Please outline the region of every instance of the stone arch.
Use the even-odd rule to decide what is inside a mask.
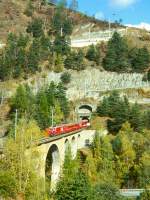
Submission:
[[[71,148],[72,158],[74,159],[76,157],[77,149],[77,145],[75,136],[73,136],[71,140]]]
[[[89,116],[82,116],[82,120],[88,120],[88,123],[90,121],[89,117],[90,118]]]
[[[79,106],[77,112],[78,114],[78,118],[81,120],[86,120],[84,119],[89,120],[90,120],[92,112],[93,112],[93,106],[89,104],[83,104]]]
[[[80,139],[81,141],[81,136],[82,135],[78,134],[77,141],[77,148],[80,148],[81,144]]]
[[[90,111],[91,113],[93,110],[93,109],[91,105],[85,104],[80,106],[79,107],[79,111],[81,109],[85,109]]]
[[[49,149],[47,155],[46,159],[45,172],[46,184],[49,188],[54,189],[59,178],[60,170],[60,155],[59,150],[57,146],[58,145],[52,144]]]
[[[65,149],[64,153],[65,152],[69,149],[70,143],[69,145],[69,141],[70,140],[66,139],[64,145],[64,151]]]

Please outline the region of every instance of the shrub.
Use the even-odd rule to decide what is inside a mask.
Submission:
[[[61,76],[60,78],[62,82],[62,83],[66,84],[70,83],[71,79],[71,74],[68,72],[64,72]]]

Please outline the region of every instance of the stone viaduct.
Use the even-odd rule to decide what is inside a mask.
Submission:
[[[36,162],[37,164],[36,169],[38,172],[39,176],[40,176],[45,180],[47,176],[47,174],[50,178],[50,185],[51,189],[54,189],[61,173],[61,170],[63,165],[65,154],[66,149],[70,146],[72,155],[72,158],[75,158],[78,149],[84,148],[90,145],[92,141],[95,134],[95,130],[82,130],[82,131],[66,134],[59,136],[43,139],[39,145],[36,149],[38,152],[38,158]]]

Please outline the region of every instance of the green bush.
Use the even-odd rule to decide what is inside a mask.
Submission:
[[[16,182],[13,176],[10,172],[6,171],[0,171],[0,197],[8,198],[9,197],[15,197],[16,193],[17,193],[16,188]]]
[[[64,72],[61,76],[60,78],[62,82],[62,83],[66,84],[70,83],[71,79],[71,74],[68,72]]]

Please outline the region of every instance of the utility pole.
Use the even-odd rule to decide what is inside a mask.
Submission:
[[[18,110],[16,108],[15,117],[15,141],[16,139],[17,130],[17,126],[18,114]]]

